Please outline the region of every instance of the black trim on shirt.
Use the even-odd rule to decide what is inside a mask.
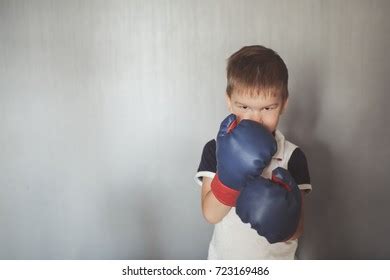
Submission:
[[[217,168],[216,153],[216,143],[215,139],[212,139],[204,146],[200,163],[198,168],[198,172],[203,171],[207,171],[211,172],[216,173]]]
[[[289,160],[288,165],[288,170],[298,185],[305,184],[310,184],[310,177],[307,162],[307,160],[302,150],[298,147],[293,152]]]

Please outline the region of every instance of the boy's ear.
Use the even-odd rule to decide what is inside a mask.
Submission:
[[[232,107],[231,100],[227,93],[226,93],[225,97],[226,99],[227,107],[230,113],[232,113]]]
[[[284,102],[283,106],[281,110],[280,115],[284,113],[286,111],[288,103],[288,97]]]

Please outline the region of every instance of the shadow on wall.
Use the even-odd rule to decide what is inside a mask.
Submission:
[[[338,116],[332,115],[332,106],[323,104],[323,100],[329,101],[329,93],[322,79],[322,68],[314,63],[308,63],[297,70],[300,81],[291,93],[290,105],[283,120],[287,139],[300,146],[307,156],[313,191],[305,199],[305,233],[300,240],[297,255],[299,259],[387,259],[389,255],[389,246],[384,245],[383,241],[389,234],[389,223],[383,221],[387,220],[385,216],[389,211],[386,178],[388,171],[388,148],[389,134],[384,128],[388,126],[388,99],[386,79],[388,63],[374,69],[379,73],[372,82],[364,80],[354,87],[361,85],[364,90],[371,87],[377,89],[367,97],[358,91],[355,96],[360,104],[355,102],[345,110],[345,114],[350,114],[348,121],[353,122],[355,116],[358,123],[351,127],[342,127],[349,122],[338,122]],[[353,144],[343,149],[337,149],[339,136],[343,137]],[[376,105],[373,109],[367,109],[368,105],[362,106],[363,102]],[[369,72],[375,66],[366,66]],[[359,100],[359,96],[366,99]],[[376,88],[370,84],[375,84]]]
[[[318,134],[318,121],[320,109],[322,92],[321,79],[318,75],[318,69],[316,65],[313,64],[304,66],[303,71],[297,71],[303,75],[299,77],[301,82],[294,91],[299,91],[304,98],[291,102],[287,111],[288,116],[284,120],[287,139],[301,147],[307,158],[313,191],[306,197],[305,204],[305,230],[304,234],[300,239],[297,254],[298,259],[325,259],[332,258],[332,253],[334,250],[328,241],[334,239],[334,234],[333,227],[343,221],[336,221],[332,215],[330,202],[334,199],[336,186],[332,174],[334,174],[333,166],[334,158],[327,144],[321,140]],[[299,98],[294,96],[293,91],[290,98]]]

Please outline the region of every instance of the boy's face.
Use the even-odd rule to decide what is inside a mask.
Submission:
[[[257,122],[261,124],[266,127],[269,132],[272,133],[276,130],[279,120],[280,115],[283,113],[286,108],[287,104],[287,99],[284,103],[280,95],[276,96],[268,95],[269,96],[261,95],[251,96],[248,94],[241,94],[233,92],[229,98],[227,95],[227,104],[230,112],[236,115],[239,122],[243,119],[249,119]]]

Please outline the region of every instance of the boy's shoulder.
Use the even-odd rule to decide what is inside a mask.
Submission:
[[[204,146],[203,151],[207,151],[210,152],[214,151],[215,153],[216,145],[216,141],[215,139],[211,139],[211,140],[207,142]]]
[[[310,177],[307,160],[305,155],[301,148],[297,147],[293,152],[290,157],[289,159],[287,168],[292,175],[298,185],[310,185]]]
[[[289,161],[293,160],[293,162],[297,159],[301,160],[302,159],[306,159],[305,155],[303,151],[299,146],[287,139],[281,131],[277,130],[276,129],[275,136],[276,141],[277,139],[278,145],[278,152],[282,152],[284,155],[282,156],[288,156],[289,160]]]
[[[217,140],[213,139],[209,141],[208,141],[204,146],[201,158],[197,172],[194,178],[197,183],[201,186],[202,184],[203,177],[206,177],[213,178],[215,174],[217,171],[216,150],[216,141]]]
[[[201,161],[199,165],[198,172],[201,171],[208,171],[216,173],[217,162],[216,161],[216,140],[214,139],[209,140],[204,146],[201,158]]]
[[[215,147],[216,143],[216,139],[214,138],[212,139],[211,139],[207,142],[206,142],[205,146],[207,146],[214,145]]]
[[[284,155],[281,157],[285,159],[284,163],[288,170],[291,174],[295,180],[298,185],[302,185],[304,188],[311,189],[310,181],[310,177],[307,160],[305,154],[301,148],[295,144],[285,138],[285,137],[280,131],[276,131],[276,138],[278,142],[278,147],[281,149],[277,151]]]
[[[301,148],[300,147],[296,147],[292,153],[290,158],[289,163],[293,164],[295,162],[307,162],[307,160],[305,154]]]
[[[215,139],[211,139],[211,140],[207,142],[204,146],[202,154],[202,158],[206,157],[207,158],[215,158],[216,156],[216,141]]]
[[[288,140],[283,136],[284,148],[288,150],[289,155],[288,166],[301,165],[300,163],[306,163],[307,165],[307,160],[305,154],[301,148],[301,147],[295,144]]]

